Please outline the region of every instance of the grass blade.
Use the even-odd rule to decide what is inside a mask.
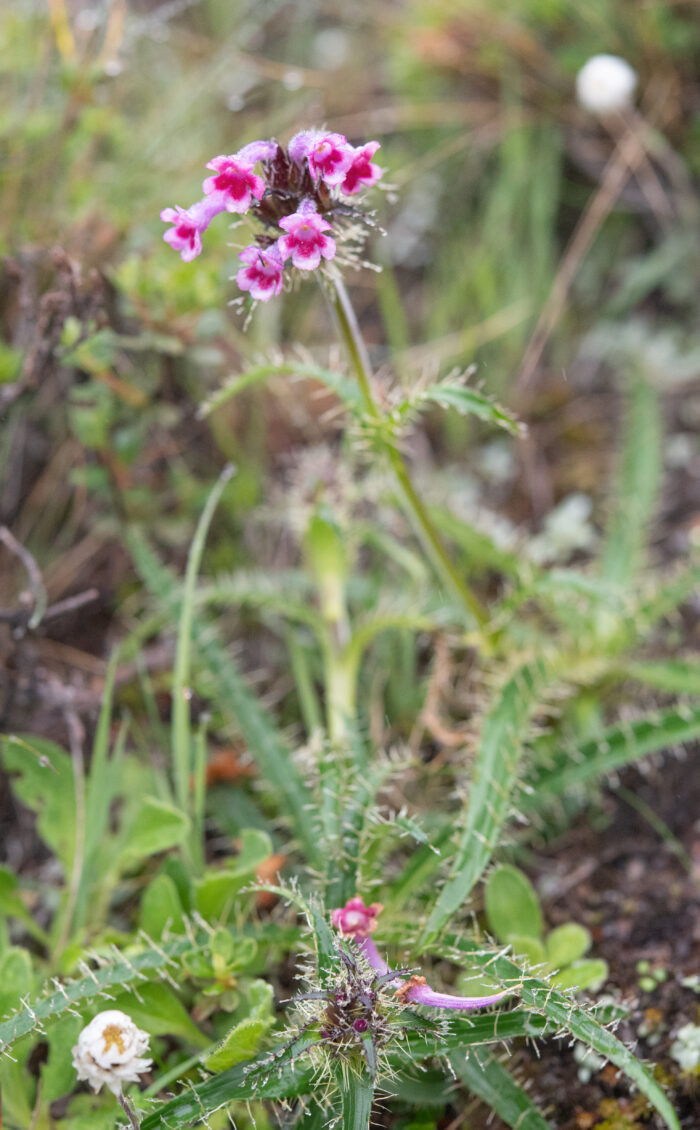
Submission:
[[[650,382],[636,374],[631,383],[623,430],[621,463],[612,518],[608,530],[602,557],[602,572],[604,577],[621,588],[626,588],[633,582],[641,562],[647,527],[652,517],[659,487],[661,468],[661,415],[656,391]]]

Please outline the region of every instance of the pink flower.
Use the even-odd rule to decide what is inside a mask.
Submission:
[[[386,981],[398,979],[402,973],[393,973],[378,951],[373,939],[369,935],[376,929],[378,915],[382,909],[381,904],[365,905],[360,897],[356,896],[348,901],[344,907],[333,910],[331,918],[333,924],[342,935],[352,937],[370,966]],[[466,997],[436,992],[430,987],[424,977],[414,975],[395,992],[395,996],[404,1004],[410,1002],[434,1007],[465,1011],[494,1004],[509,994],[512,990],[504,990],[490,996],[478,997]]]
[[[430,1006],[463,1011],[489,1006],[499,1001],[508,994],[511,990],[504,990],[490,996],[476,997],[463,997],[450,994],[440,993],[430,988],[425,977],[414,975],[395,992],[395,996],[404,1003],[408,1002]]]
[[[222,156],[213,159],[206,167],[215,171],[216,175],[206,178],[203,183],[204,194],[220,193],[224,197],[226,210],[230,212],[245,213],[250,208],[253,196],[257,201],[261,199],[265,190],[265,182],[253,172],[254,160],[243,160],[238,155]]]
[[[282,218],[278,224],[288,233],[279,239],[277,245],[283,261],[291,256],[294,267],[304,270],[313,270],[319,266],[321,257],[329,260],[334,257],[336,250],[335,241],[322,233],[332,226],[311,207],[302,205],[297,212]]]
[[[341,192],[348,195],[356,194],[364,188],[373,187],[383,175],[382,169],[377,165],[371,162],[372,157],[380,147],[380,142],[371,141],[355,149],[352,162],[346,172],[345,178],[340,186]]]
[[[342,935],[353,937],[357,939],[366,939],[377,927],[377,917],[383,908],[381,904],[372,904],[366,907],[361,897],[357,896],[348,901],[344,907],[336,909],[332,912],[332,922]]]
[[[323,179],[328,186],[336,186],[342,182],[352,162],[354,151],[343,134],[312,131],[302,131],[293,138],[289,145],[289,156],[299,165],[306,157],[312,180]]]
[[[280,294],[282,286],[282,277],[283,261],[276,246],[264,250],[256,245],[250,245],[240,253],[239,258],[246,265],[237,271],[236,280],[240,289],[249,291],[252,298],[259,301],[265,301]]]
[[[188,262],[200,254],[202,249],[201,234],[207,228],[213,217],[225,209],[225,201],[221,194],[215,193],[209,197],[192,205],[188,210],[180,207],[162,209],[160,219],[174,226],[165,232],[163,238],[176,250],[180,250],[183,261]]]

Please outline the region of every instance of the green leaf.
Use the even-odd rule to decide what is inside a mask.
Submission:
[[[558,989],[584,989],[597,990],[603,985],[608,976],[608,967],[607,962],[601,959],[592,959],[583,961],[577,961],[552,977],[552,982]]]
[[[301,1055],[314,1041],[310,1036],[295,1042],[280,1055],[266,1054],[254,1060],[239,1064],[188,1090],[142,1120],[142,1130],[180,1130],[236,1100],[292,1098],[309,1092],[313,1085],[314,1068],[308,1060],[300,1059]]]
[[[366,1068],[359,1073],[355,1073],[351,1068],[344,1071],[340,1067],[336,1073],[336,1077],[340,1092],[341,1115],[340,1124],[343,1130],[368,1130],[374,1094],[374,1076]]]
[[[284,361],[277,363],[263,364],[231,377],[222,387],[200,406],[198,413],[199,418],[204,418],[244,390],[255,385],[264,383],[272,377],[288,375],[319,382],[324,385],[338,397],[349,411],[356,413],[361,406],[361,396],[356,383],[340,373],[310,363],[291,361]]]
[[[166,802],[149,796],[143,802],[133,822],[124,835],[120,853],[121,859],[124,864],[156,854],[181,844],[188,833],[189,823],[187,816],[177,808]]]
[[[497,1060],[493,1054],[475,1047],[466,1057],[460,1053],[452,1053],[449,1058],[450,1065],[459,1079],[466,1085],[470,1092],[483,1100],[512,1130],[551,1130],[551,1126],[534,1104],[523,1087],[517,1084],[505,1067]]]
[[[537,895],[528,878],[518,869],[510,865],[501,865],[489,877],[485,887],[485,908],[490,929],[500,942],[505,942],[514,934],[536,939],[541,936],[543,927],[541,911]]]
[[[527,787],[518,798],[518,805],[526,810],[538,807],[552,798],[618,769],[647,755],[700,737],[700,706],[681,705],[662,711],[655,711],[634,721],[615,725],[604,730],[600,735],[577,746],[567,747],[547,765],[537,767],[527,778]]]
[[[161,982],[148,982],[139,985],[134,992],[129,991],[118,995],[112,1007],[122,1010],[132,1017],[136,1024],[153,1036],[170,1035],[179,1036],[198,1047],[208,1047],[211,1040],[200,1032],[171,988]]]
[[[173,933],[183,933],[185,929],[183,919],[185,914],[173,879],[164,872],[155,876],[142,895],[140,911],[140,927],[145,934],[155,940],[160,939],[166,930]]]
[[[48,943],[46,933],[35,922],[32,916],[27,909],[20,895],[20,889],[18,880],[10,868],[4,865],[0,865],[0,914],[14,918],[21,922],[29,934],[44,944]]]
[[[6,771],[11,774],[11,786],[18,799],[37,814],[37,830],[44,843],[53,851],[60,861],[65,876],[70,875],[73,862],[76,823],[74,778],[71,758],[51,741],[30,735],[26,737],[8,737],[2,739],[2,756]]]
[[[77,1043],[79,1034],[84,1024],[79,1016],[65,1015],[48,1029],[47,1038],[49,1049],[48,1061],[41,1066],[42,1089],[42,1103],[48,1104],[70,1092],[76,1087],[76,1077],[71,1048]]]
[[[16,945],[6,949],[0,957],[0,1015],[4,1015],[11,1010],[16,1008],[21,998],[25,996],[31,991],[34,981],[31,959],[28,951]]]
[[[639,661],[630,663],[620,668],[620,675],[625,678],[630,678],[664,691],[677,694],[697,694],[700,690],[700,660],[690,659],[670,659],[658,661]]]
[[[291,751],[266,710],[242,679],[232,657],[216,637],[214,626],[197,616],[192,626],[192,636],[200,662],[209,675],[217,702],[229,724],[242,735],[263,776],[275,790],[300,842],[304,847],[307,859],[313,865],[323,867],[325,862],[320,851],[317,824],[312,814],[311,797],[292,758]],[[160,607],[172,618],[179,618],[181,595],[178,583],[171,573],[156,557],[142,536],[131,529],[128,539],[135,565]]]
[[[17,1040],[39,1026],[50,1017],[59,1015],[84,1001],[105,993],[111,987],[125,984],[143,977],[144,973],[165,969],[198,946],[203,947],[206,939],[203,935],[196,939],[181,939],[171,942],[163,942],[157,949],[150,948],[116,960],[111,963],[106,962],[77,980],[63,982],[59,990],[48,995],[33,1000],[0,1023],[0,1053]]]
[[[248,1060],[256,1053],[263,1038],[275,1021],[272,1009],[273,993],[271,986],[265,981],[258,980],[251,983],[249,990],[249,999],[252,1007],[250,1015],[233,1026],[220,1045],[204,1061],[204,1065],[208,1070],[215,1071],[225,1070],[244,1060]]]
[[[516,959],[520,959],[532,967],[546,963],[547,957],[544,944],[540,939],[522,934],[514,934],[503,940],[509,944]]]
[[[520,433],[519,423],[494,401],[476,389],[452,383],[438,383],[422,391],[405,404],[412,404],[418,401],[435,403],[445,408],[452,408],[460,413],[473,415],[486,422],[503,428],[515,436]],[[403,406],[399,405],[398,411],[401,412]]]
[[[602,572],[604,577],[622,588],[629,587],[633,582],[641,562],[647,526],[652,517],[659,486],[661,470],[661,414],[656,391],[650,382],[637,375],[631,381],[623,429],[622,456],[611,523],[608,530],[602,557]]]
[[[464,827],[451,873],[441,892],[428,921],[423,941],[434,938],[467,897],[487,866],[498,842],[501,829],[510,812],[510,798],[515,784],[530,719],[536,708],[546,681],[546,669],[541,662],[523,664],[505,684],[486,717],[480,737]]]
[[[504,956],[487,952],[458,935],[449,935],[436,950],[440,955],[459,962],[468,954],[473,963],[484,969],[490,975],[498,978],[504,986],[511,985],[517,988],[525,1009],[530,1010],[531,1021],[537,1019],[537,1014],[556,1030],[569,1033],[620,1068],[647,1098],[665,1121],[670,1130],[680,1130],[679,1122],[664,1092],[647,1069],[612,1032],[603,1027],[588,1009],[581,1007],[573,997],[562,992],[541,978],[524,976],[515,963]],[[500,1032],[502,1021],[506,1021],[514,1013],[498,1014]]]
[[[230,866],[217,870],[212,868],[208,869],[203,878],[195,882],[195,902],[198,910],[208,921],[217,921],[230,914],[234,905],[234,896],[241,888],[254,877],[261,863],[269,857],[272,851],[272,845],[268,834],[257,829],[245,829],[242,834],[242,847],[239,855],[232,860]]]
[[[590,932],[584,927],[576,923],[566,923],[551,931],[546,939],[547,960],[553,968],[560,969],[583,957],[590,947],[592,941]]]

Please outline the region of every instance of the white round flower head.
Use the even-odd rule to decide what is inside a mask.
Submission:
[[[592,113],[602,115],[617,111],[623,111],[631,105],[638,80],[636,72],[623,58],[608,54],[599,54],[590,58],[580,70],[576,79],[576,91],[578,102],[583,108]]]
[[[137,1081],[140,1074],[148,1070],[152,1061],[141,1056],[148,1048],[148,1034],[138,1028],[128,1015],[118,1010],[107,1010],[98,1014],[80,1033],[77,1044],[72,1050],[73,1064],[79,1079],[88,1081],[93,1091],[98,1092],[105,1083],[116,1096],[122,1093],[122,1083]]]

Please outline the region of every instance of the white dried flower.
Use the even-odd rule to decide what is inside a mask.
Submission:
[[[616,111],[623,111],[631,105],[638,80],[636,72],[623,58],[608,54],[599,54],[590,58],[580,70],[576,79],[576,93],[579,104],[585,109],[594,114],[604,115]]]
[[[105,1083],[116,1096],[122,1094],[122,1083],[137,1081],[140,1074],[149,1070],[152,1060],[140,1057],[148,1048],[149,1035],[138,1028],[128,1015],[118,1010],[107,1010],[98,1014],[80,1033],[77,1044],[72,1050],[73,1064],[79,1079],[88,1081],[94,1092],[98,1092]]]
[[[676,1033],[676,1038],[671,1046],[670,1053],[684,1072],[696,1072],[700,1067],[700,1026],[688,1022]]]

